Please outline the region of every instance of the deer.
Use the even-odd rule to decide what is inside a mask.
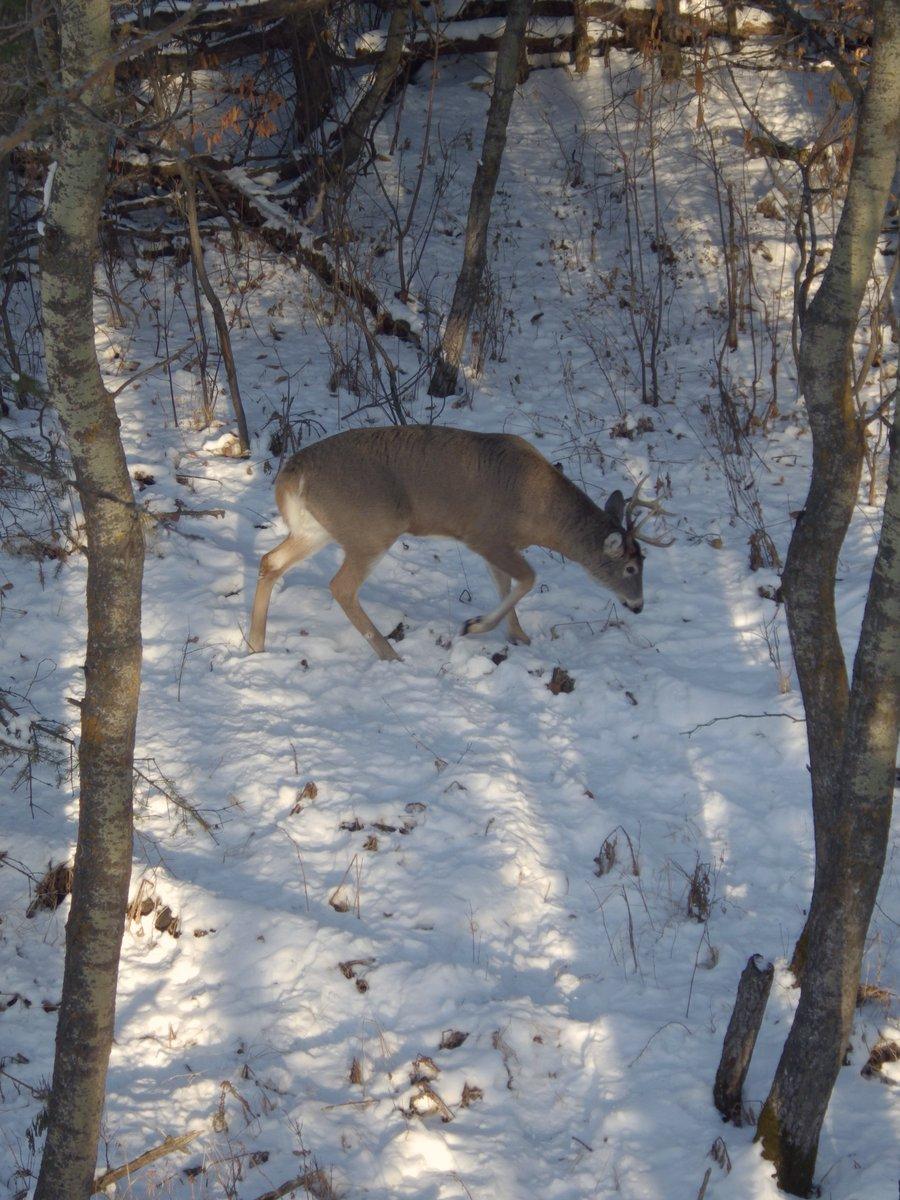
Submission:
[[[357,594],[376,564],[401,535],[449,537],[463,543],[486,561],[501,601],[491,612],[465,621],[462,636],[491,632],[505,617],[511,643],[531,644],[515,610],[534,585],[537,575],[521,551],[536,544],[576,562],[636,615],[643,609],[642,573],[644,556],[639,542],[668,546],[672,543],[640,533],[649,516],[668,515],[658,502],[640,499],[641,480],[628,502],[619,489],[612,492],[602,509],[522,436],[500,433],[472,432],[443,426],[398,426],[349,429],[305,447],[288,459],[275,482],[276,503],[289,532],[285,539],[261,558],[247,641],[251,653],[264,651],[269,602],[276,582],[292,567],[334,541],[343,549],[343,562],[330,583],[331,593],[353,625],[383,661],[401,658],[362,607]],[[649,510],[639,521],[634,518],[639,506]]]

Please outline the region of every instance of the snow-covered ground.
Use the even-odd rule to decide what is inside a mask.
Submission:
[[[260,246],[227,262],[208,256],[233,315],[235,348],[255,445],[249,462],[214,454],[217,433],[194,428],[201,395],[195,374],[148,374],[118,397],[128,457],[150,510],[223,510],[149,531],[144,608],[144,671],[137,755],[146,783],[139,788],[133,887],[172,909],[180,936],[154,929],[158,909],[127,924],[100,1165],[119,1165],[172,1135],[198,1130],[197,1141],[116,1185],[119,1195],[254,1198],[307,1171],[312,1194],[399,1200],[574,1200],[696,1197],[707,1173],[706,1198],[772,1198],[778,1193],[747,1129],[721,1124],[710,1091],[740,971],[752,952],[777,961],[775,982],[744,1095],[755,1111],[764,1100],[797,997],[785,968],[810,892],[812,836],[804,729],[781,611],[759,591],[778,585],[774,570],[749,570],[747,504],[754,496],[780,554],[804,496],[810,442],[796,398],[786,325],[793,258],[789,224],[753,211],[772,185],[760,160],[743,160],[735,106],[709,87],[700,129],[693,91],[663,100],[613,55],[620,104],[610,118],[610,75],[600,62],[579,82],[562,70],[535,71],[517,98],[495,210],[490,266],[505,349],[439,418],[442,423],[524,434],[596,499],[647,475],[673,513],[674,546],[648,550],[643,614],[618,609],[577,566],[533,549],[540,584],[518,610],[533,644],[507,647],[503,633],[460,639],[459,626],[493,600],[484,565],[454,543],[403,539],[380,564],[362,598],[384,633],[403,622],[402,664],[379,663],[332,600],[327,585],[340,559],[333,546],[287,575],[272,599],[267,653],[250,658],[243,643],[259,556],[283,537],[274,504],[270,416],[288,406],[305,437],[384,417],[331,378],[357,347],[338,319],[317,328],[315,287]],[[0,902],[0,1189],[27,1196],[41,1090],[50,1074],[67,907],[26,918],[33,875],[71,855],[78,806],[39,764],[31,793],[2,776]],[[779,320],[779,412],[745,458],[720,453],[710,427],[720,404],[714,361],[725,331],[723,252],[706,129],[748,217],[757,291]],[[0,557],[2,670],[42,716],[71,724],[82,685],[84,560],[76,554],[61,567]],[[900,1072],[866,1080],[859,1072],[878,1033],[897,1033],[896,999],[858,1011],[850,1064],[841,1072],[821,1142],[817,1177],[833,1200],[879,1200],[896,1194]],[[442,65],[419,225],[436,191],[436,218],[410,289],[418,316],[452,293],[471,177],[486,110],[486,62]],[[426,71],[406,95],[392,158],[393,114],[379,128],[383,192],[370,173],[354,202],[350,252],[393,302],[399,283],[387,202],[410,202],[431,85]],[[112,386],[189,340],[190,287],[174,295],[171,259],[158,261],[150,284],[121,275],[122,297],[141,315],[138,328],[116,329],[98,298],[98,345]],[[630,316],[637,304],[627,252],[629,223],[649,291],[664,263],[660,407],[641,405]],[[860,504],[841,561],[840,621],[851,653],[877,537],[878,511]],[[897,868],[893,841],[865,966],[867,980],[896,988]],[[767,110],[783,134],[800,135],[809,78],[747,74],[745,89],[765,88]],[[753,348],[749,328],[723,364],[736,395],[752,391]],[[754,320],[762,413],[771,391],[761,299]],[[140,288],[169,320],[169,349],[161,348]],[[575,690],[554,695],[547,686],[555,666],[571,674]],[[430,416],[424,382],[410,402],[416,420]],[[730,502],[726,469],[738,471],[739,519]],[[649,135],[653,134],[660,215],[655,219]],[[400,362],[411,379],[415,352],[404,346]],[[603,875],[594,860],[614,840]],[[702,901],[688,911],[691,876]],[[639,178],[629,197],[624,161]]]

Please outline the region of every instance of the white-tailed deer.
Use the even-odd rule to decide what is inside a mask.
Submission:
[[[275,582],[293,565],[335,540],[344,549],[344,559],[329,588],[345,614],[383,660],[400,658],[360,605],[357,592],[379,559],[401,535],[453,537],[486,559],[502,601],[492,612],[466,621],[463,634],[491,631],[505,616],[512,641],[529,643],[514,608],[535,584],[535,573],[520,550],[536,544],[575,560],[636,614],[642,610],[642,552],[638,543],[639,529],[649,514],[662,514],[658,501],[641,501],[638,488],[627,504],[620,490],[612,493],[602,510],[523,438],[507,434],[477,433],[436,426],[351,429],[304,448],[284,464],[275,485],[277,503],[290,535],[261,559],[248,639],[251,652],[264,650],[268,606]],[[651,510],[640,522],[633,519],[638,506]],[[641,540],[659,545],[671,544],[641,534]]]

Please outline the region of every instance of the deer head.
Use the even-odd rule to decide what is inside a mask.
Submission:
[[[603,539],[600,562],[592,571],[596,578],[616,596],[631,612],[640,613],[643,607],[642,572],[644,555],[640,543],[669,547],[675,540],[650,537],[640,531],[650,516],[673,515],[662,508],[659,500],[648,501],[641,498],[639,493],[646,477],[639,481],[631,498],[626,502],[622,492],[617,490],[610,495],[603,509],[615,527]],[[644,508],[649,511],[637,521],[635,515],[637,508]]]

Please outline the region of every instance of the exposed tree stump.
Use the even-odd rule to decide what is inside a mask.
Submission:
[[[714,1104],[724,1118],[738,1126],[742,1125],[742,1091],[774,976],[774,965],[759,955],[752,955],[740,977],[734,1008],[725,1036],[713,1091]]]

